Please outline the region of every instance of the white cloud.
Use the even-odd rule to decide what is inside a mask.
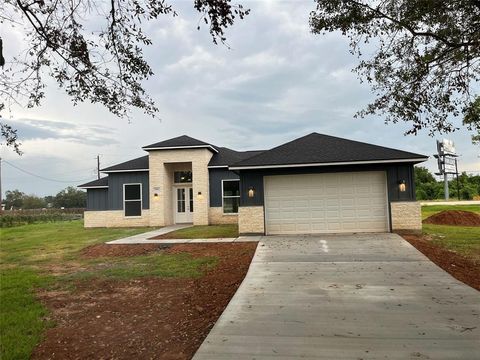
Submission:
[[[155,44],[144,51],[156,74],[145,85],[157,102],[160,120],[150,118],[137,111],[132,112],[131,122],[117,118],[99,105],[83,104],[74,107],[68,97],[53,84],[49,87],[46,100],[39,109],[14,109],[16,119],[43,119],[23,121],[19,133],[23,138],[25,156],[19,158],[10,151],[2,148],[0,155],[12,162],[37,174],[71,180],[94,177],[95,155],[101,154],[102,165],[106,166],[143,155],[141,146],[164,139],[185,134],[219,145],[240,149],[254,149],[271,147],[313,131],[354,139],[431,155],[435,149],[435,139],[422,132],[417,136],[402,136],[407,128],[406,124],[384,125],[382,118],[354,119],[353,115],[372,99],[369,88],[361,84],[350,71],[357,61],[348,51],[348,41],[339,34],[312,35],[308,27],[308,16],[314,5],[312,1],[249,1],[245,4],[253,10],[245,20],[238,22],[226,32],[230,50],[224,45],[213,45],[207,27],[203,25],[200,31],[196,30],[200,15],[193,10],[192,1],[175,3],[180,16],[175,18],[167,16],[151,23],[147,29]],[[4,189],[19,188],[25,192],[53,193],[63,188],[66,184],[43,181],[17,172],[13,169],[4,167]],[[480,170],[479,148],[471,144],[468,131],[462,130],[451,135],[461,155],[459,167],[465,170]],[[428,165],[433,171],[436,163],[429,159]]]

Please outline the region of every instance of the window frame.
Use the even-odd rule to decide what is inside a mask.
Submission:
[[[236,212],[229,213],[225,213],[224,203],[224,199],[227,198],[238,198],[239,200],[239,208],[240,206],[240,199],[241,195],[240,188],[240,179],[222,179],[221,183],[221,187],[222,207],[222,214],[226,216],[233,215],[238,215],[238,211]],[[229,181],[234,181],[238,182],[239,186],[239,195],[231,196],[224,196],[224,182],[228,182],[226,181],[231,182]]]
[[[132,218],[140,218],[142,217],[143,209],[143,188],[142,183],[124,183],[123,186],[123,200],[122,204],[123,210],[123,217],[131,219]],[[140,198],[138,199],[132,200],[134,199],[126,200],[125,197],[125,187],[129,185],[139,185],[140,187]],[[140,201],[140,215],[129,216],[125,214],[126,209],[125,206],[125,202],[133,202],[133,201],[137,202]]]
[[[191,170],[174,170],[173,173],[173,184],[176,185],[185,185],[192,184],[193,182],[193,171]],[[175,173],[179,173],[180,172],[190,172],[191,174],[191,181],[189,182],[175,182]]]

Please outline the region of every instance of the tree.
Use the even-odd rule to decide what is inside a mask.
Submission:
[[[365,116],[369,114],[384,114],[386,122],[407,122],[412,126],[406,133],[415,134],[422,129],[428,129],[431,135],[437,132],[449,132],[457,130],[449,117],[464,114],[464,124],[475,134],[475,138],[480,139],[480,118],[479,99],[472,84],[480,80],[480,0],[439,1],[435,0],[388,0],[384,1],[362,0],[317,0],[316,10],[311,13],[310,22],[312,31],[317,34],[328,32],[339,31],[350,39],[351,52],[360,58],[359,65],[354,69],[362,81],[368,81],[377,98],[364,109],[358,112],[356,116]],[[371,57],[364,56],[361,48],[366,46],[369,54],[373,52]]]
[[[60,207],[69,208],[84,208],[86,205],[86,192],[79,190],[74,187],[70,186],[63,190],[58,193],[57,194],[54,199],[53,204],[55,208],[62,208]]]
[[[417,200],[431,200],[439,198],[443,193],[443,188],[441,184],[437,181],[427,168],[419,166],[415,168],[415,182],[416,196]]]
[[[24,195],[22,200],[23,200],[22,208],[25,209],[39,209],[44,208],[46,207],[46,203],[44,199],[35,195],[31,194],[32,195]]]
[[[3,201],[6,210],[14,209],[18,209],[22,208],[23,204],[23,199],[25,195],[25,194],[17,189],[15,190],[7,190],[5,194],[5,197]]]
[[[427,168],[421,166],[417,166],[414,168],[415,172],[415,186],[417,187],[427,183],[431,183],[436,182],[435,178],[434,177]]]
[[[52,207],[55,199],[55,196],[47,195],[49,196],[45,196],[44,199],[46,206],[47,207]]]
[[[463,123],[471,130],[475,129],[475,128],[480,122],[480,97],[477,97],[464,111],[464,118]],[[477,134],[472,135],[472,142],[475,144],[480,144],[480,134],[477,130]]]
[[[57,83],[71,98],[74,104],[88,100],[102,105],[118,117],[128,117],[128,111],[135,107],[154,117],[158,110],[154,102],[144,89],[142,82],[152,76],[153,72],[143,55],[143,48],[152,44],[152,40],[146,35],[143,29],[145,22],[153,20],[162,15],[177,16],[172,6],[161,0],[59,0],[55,1],[33,0],[4,0],[0,9],[0,24],[7,24],[23,32],[27,46],[20,54],[11,54],[1,51],[7,48],[0,37],[0,66],[5,67],[0,74],[0,110],[8,108],[14,103],[31,107],[39,105],[45,94],[46,76],[53,78]],[[194,7],[202,16],[204,22],[208,27],[214,43],[225,42],[225,30],[232,25],[237,17],[242,19],[250,12],[241,5],[232,5],[230,0],[192,0]],[[0,122],[0,132],[6,144],[13,147],[20,153],[16,130],[4,122]]]

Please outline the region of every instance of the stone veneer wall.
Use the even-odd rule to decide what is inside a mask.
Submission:
[[[239,210],[238,221],[240,234],[265,234],[264,219],[264,206],[248,206],[246,207],[240,207]]]
[[[193,223],[196,225],[208,225],[209,219],[209,181],[208,164],[212,156],[211,150],[203,149],[184,149],[180,150],[158,150],[149,151],[149,167],[150,203],[150,226],[162,226],[171,225],[173,221],[172,179],[173,175],[170,164],[179,163],[191,162],[191,166],[193,179],[192,185],[194,198],[194,204]],[[159,194],[158,199],[152,199],[155,193]],[[201,192],[201,196],[197,195]]]
[[[227,215],[223,214],[223,208],[221,207],[210,207],[209,210],[209,223],[213,225],[218,224],[238,224],[238,215],[236,214]]]
[[[391,202],[390,206],[391,210],[392,231],[407,232],[421,232],[422,228],[421,210],[421,206],[419,202],[411,201],[409,202]]]
[[[149,210],[143,209],[141,217],[124,217],[124,210],[98,211],[84,211],[84,228],[103,227],[142,227],[150,225],[150,217]]]

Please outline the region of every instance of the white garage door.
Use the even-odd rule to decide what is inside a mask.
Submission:
[[[265,177],[265,217],[267,234],[301,234],[355,232],[381,232],[388,231],[388,216],[386,176],[385,172],[350,172],[348,173],[339,173],[269,176]]]

